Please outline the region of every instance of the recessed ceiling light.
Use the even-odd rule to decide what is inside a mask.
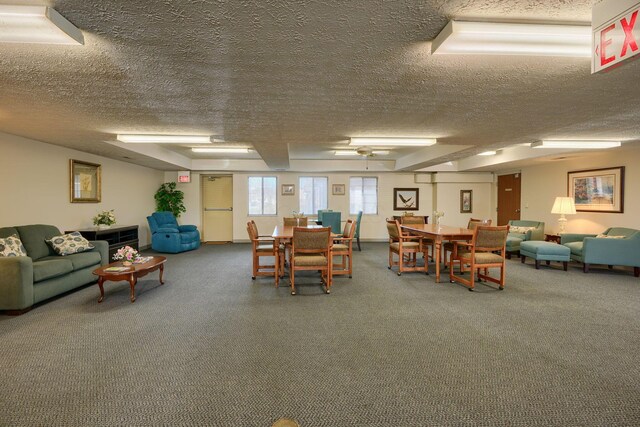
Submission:
[[[349,146],[430,146],[436,144],[437,140],[432,138],[393,138],[371,137],[354,137],[350,139]]]
[[[487,151],[477,154],[480,156],[490,156],[495,155],[498,153],[495,151]]]
[[[118,134],[117,139],[122,142],[127,143],[211,143],[210,136],[196,135],[160,135],[138,134]]]
[[[84,45],[84,37],[80,30],[52,8],[44,6],[0,5],[0,42],[19,43],[56,44]]]
[[[250,148],[241,148],[219,147],[205,147],[203,148],[192,148],[192,151],[198,153],[225,153],[229,154],[236,153],[243,153],[245,154],[250,152]]]
[[[567,148],[590,149],[601,149],[618,147],[622,146],[620,141],[587,140],[543,140],[531,144],[531,147],[536,148]]]
[[[592,56],[591,47],[591,27],[586,25],[527,24],[455,21],[450,21],[432,42],[431,48],[432,54],[486,54],[509,55],[554,56],[581,57],[588,57]]]
[[[336,150],[335,153],[336,156],[359,156],[362,155],[355,150]],[[390,152],[387,150],[374,150],[373,149],[372,154],[377,155],[388,155]]]

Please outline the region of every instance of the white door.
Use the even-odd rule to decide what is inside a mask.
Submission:
[[[202,177],[203,199],[203,233],[205,242],[230,242],[233,238],[233,199],[232,176],[208,176],[206,175]]]

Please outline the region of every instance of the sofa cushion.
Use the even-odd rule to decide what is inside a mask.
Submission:
[[[88,251],[69,255],[64,258],[69,259],[72,263],[75,272],[76,271],[88,267],[101,265],[101,254],[97,251]]]
[[[18,231],[21,240],[27,251],[27,255],[35,261],[44,257],[56,255],[52,248],[44,241],[62,233],[54,226],[40,224],[15,227]]]
[[[58,256],[51,256],[50,257],[46,257],[33,262],[33,266],[34,282],[38,282],[67,274],[73,271],[73,264],[69,259]]]
[[[619,239],[623,239],[627,236],[620,235],[616,235],[598,234],[598,235],[594,237],[598,238],[602,238]]]
[[[14,227],[4,227],[0,228],[0,238],[3,238],[8,237],[15,234],[15,235],[19,235],[18,230]]]
[[[92,249],[95,247],[77,231],[71,233],[52,237],[51,239],[47,239],[46,241],[54,250],[59,255],[64,256],[87,251]]]
[[[21,241],[16,233],[12,235],[5,238],[0,238],[0,257],[26,256],[26,251]]]
[[[537,227],[519,226],[510,226],[509,231],[511,233],[522,234],[526,234],[528,231],[537,229],[535,228]]]
[[[582,256],[583,244],[582,240],[579,242],[574,242],[564,243],[564,247],[565,246],[569,248],[572,255]]]
[[[510,237],[514,239],[518,239],[522,241],[524,241],[526,238],[526,234],[517,233],[513,233],[509,232],[508,235]]]

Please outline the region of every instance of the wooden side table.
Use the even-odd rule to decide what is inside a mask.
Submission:
[[[561,240],[561,236],[558,234],[545,234],[545,241],[560,244]]]

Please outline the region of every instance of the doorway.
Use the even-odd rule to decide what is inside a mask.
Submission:
[[[207,243],[226,243],[233,241],[233,187],[232,176],[224,176],[202,175],[202,182],[203,229],[203,240]]]
[[[507,225],[509,220],[520,220],[521,206],[521,173],[514,173],[516,174],[502,175],[498,175],[498,189],[497,202],[498,206],[497,219],[498,225]]]

